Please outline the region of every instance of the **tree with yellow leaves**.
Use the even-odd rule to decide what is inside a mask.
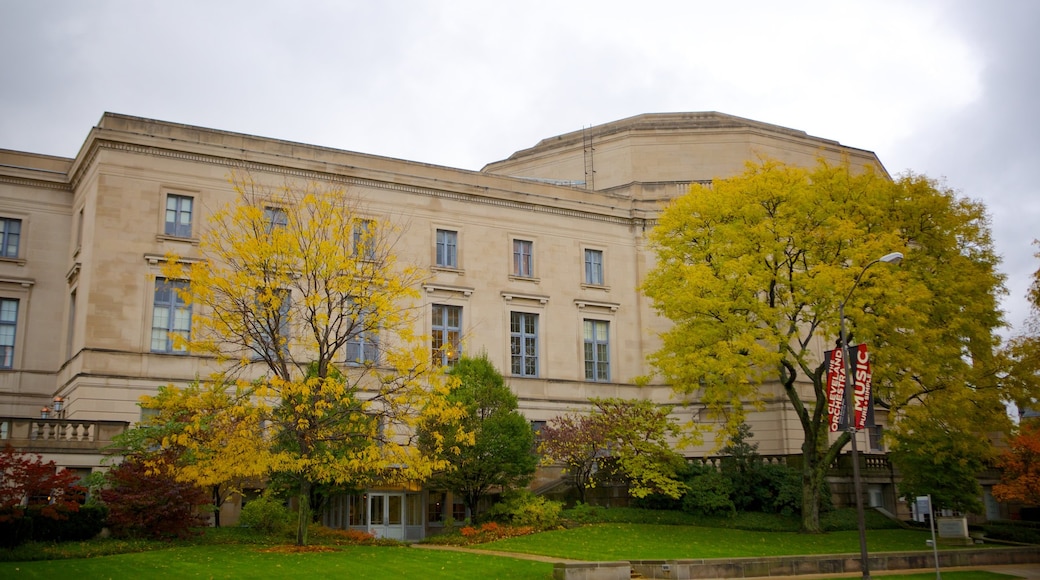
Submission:
[[[226,413],[257,420],[263,428],[254,430],[255,457],[267,475],[279,474],[293,481],[299,505],[298,544],[305,544],[312,486],[322,484],[360,488],[372,483],[391,484],[420,481],[448,465],[439,449],[423,455],[414,444],[414,426],[421,420],[427,423],[455,423],[465,412],[446,400],[453,383],[434,362],[412,323],[422,270],[399,262],[394,246],[401,232],[395,224],[365,211],[356,194],[311,183],[269,187],[247,175],[231,177],[238,201],[216,210],[199,242],[203,259],[187,265],[170,255],[163,274],[190,282],[182,297],[193,307],[192,336],[183,344],[193,352],[212,355],[230,365],[221,380],[235,386]],[[188,430],[206,429],[206,413],[195,413]]]
[[[839,305],[843,307],[851,337],[870,347],[875,395],[888,406],[891,430],[927,428],[929,414],[938,409],[958,413],[957,427],[980,434],[1007,428],[1006,417],[998,412],[1004,399],[994,352],[999,343],[994,331],[1003,324],[996,299],[1003,290],[984,207],[918,175],[907,175],[893,181],[873,168],[821,162],[810,170],[768,161],[750,165],[742,175],[715,181],[711,187],[696,186],[666,207],[650,237],[659,259],[642,286],[658,312],[675,324],[662,335],[663,347],[650,358],[653,366],[679,394],[704,404],[728,436],[736,431],[750,408],[760,408],[766,401],[781,402],[795,413],[802,427],[803,530],[818,533],[821,482],[838,454],[851,439],[848,433],[830,436],[823,350],[833,348],[839,332]],[[865,267],[892,251],[906,255],[902,267]]]

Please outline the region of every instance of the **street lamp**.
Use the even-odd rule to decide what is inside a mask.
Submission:
[[[853,478],[861,558],[862,579],[866,580],[870,579],[865,527],[865,520],[863,504],[856,432],[855,409],[855,388],[852,377],[853,373],[849,352],[845,323],[844,308],[861,279],[870,267],[878,263],[887,263],[897,265],[903,260],[903,254],[899,252],[892,252],[865,265],[856,277],[852,286],[839,307],[840,336],[843,360],[845,371],[845,401],[847,424],[847,430],[851,436],[851,457],[853,468]]]

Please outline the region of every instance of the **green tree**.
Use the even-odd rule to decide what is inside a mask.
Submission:
[[[673,443],[682,448],[686,442],[677,423],[670,417],[671,407],[657,405],[650,401],[608,398],[590,400],[594,407],[590,413],[570,413],[553,418],[542,430],[539,448],[544,464],[561,464],[578,491],[580,501],[585,503],[587,490],[596,487],[596,477],[601,469],[611,476],[620,476],[627,482],[630,494],[638,498],[659,494],[675,499],[682,497],[685,487],[678,474],[685,460],[673,450]]]
[[[399,262],[394,248],[401,230],[390,221],[375,218],[361,206],[359,197],[343,189],[329,189],[313,183],[289,183],[273,188],[246,175],[231,177],[238,200],[215,211],[200,239],[200,257],[182,261],[170,255],[163,273],[169,279],[188,279],[191,285],[181,296],[192,305],[193,324],[190,337],[174,336],[175,344],[229,363],[219,380],[235,389],[232,412],[257,417],[264,427],[254,431],[255,448],[266,450],[254,456],[266,472],[293,481],[299,510],[296,543],[305,545],[312,486],[331,485],[362,488],[375,482],[387,485],[421,481],[448,465],[442,454],[422,454],[414,444],[416,424],[458,421],[464,412],[446,399],[454,383],[435,365],[412,320],[422,270]],[[205,430],[209,422],[203,411],[189,419],[188,431]]]
[[[502,376],[485,355],[477,357],[463,357],[451,368],[450,375],[459,381],[448,400],[465,408],[466,415],[460,426],[440,424],[420,427],[420,446],[432,453],[437,445],[444,449],[458,448],[458,453],[449,456],[450,466],[432,479],[433,485],[453,491],[462,497],[472,519],[477,517],[480,500],[496,487],[505,490],[526,485],[533,475],[537,465],[537,457],[534,451],[534,434],[527,419],[518,411],[518,399],[506,384]]]
[[[688,194],[671,202],[650,235],[659,260],[642,287],[658,312],[674,324],[662,335],[663,347],[650,357],[655,369],[681,395],[702,402],[727,435],[734,433],[750,409],[760,408],[766,400],[786,399],[802,426],[803,530],[819,532],[820,489],[827,469],[850,438],[848,433],[830,436],[822,350],[832,347],[839,325],[838,306],[843,304],[851,337],[870,346],[876,392],[890,407],[891,429],[897,433],[904,418],[910,426],[936,402],[963,415],[998,406],[1007,394],[1000,386],[994,330],[1003,324],[996,302],[1003,289],[984,207],[922,176],[907,175],[893,181],[871,168],[821,162],[811,170],[770,161],[749,165],[744,174],[703,187],[695,185]],[[901,268],[875,267],[860,278],[868,264],[895,250],[907,256]],[[987,431],[1005,429],[1007,420],[985,413],[999,424],[987,426]]]
[[[220,381],[195,381],[182,388],[171,385],[160,387],[156,396],[142,396],[140,406],[153,412],[134,426],[116,437],[112,447],[122,454],[136,457],[146,468],[159,469],[172,462],[172,476],[179,481],[193,483],[210,491],[213,505],[220,506],[236,492],[241,492],[244,484],[254,482],[266,476],[271,457],[270,442],[263,439],[260,408],[243,400],[254,390],[246,385],[228,385]],[[215,525],[220,526],[220,509],[214,511]]]

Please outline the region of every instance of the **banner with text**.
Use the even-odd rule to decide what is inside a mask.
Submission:
[[[845,409],[845,368],[842,349],[825,351],[825,361],[827,365],[826,384],[828,399],[828,411],[831,433],[847,429],[847,421]],[[852,369],[855,392],[855,422],[857,431],[873,423],[871,388],[871,368],[866,345],[849,346],[849,353],[852,358]]]

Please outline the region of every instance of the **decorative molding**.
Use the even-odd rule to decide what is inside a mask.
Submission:
[[[15,284],[19,285],[24,288],[31,288],[35,283],[35,279],[26,278],[0,277],[0,283],[5,284]]]
[[[612,312],[616,312],[620,308],[620,303],[614,303],[590,300],[576,299],[574,301],[577,308],[582,309],[588,308],[590,307],[595,308],[608,309]]]
[[[155,266],[162,262],[168,262],[168,256],[164,254],[145,253],[144,258],[150,265]],[[192,264],[201,262],[204,260],[197,258],[188,258],[180,256],[176,256],[174,261],[181,263]]]
[[[66,275],[67,283],[71,285],[78,276],[82,266],[81,262],[75,262]]]
[[[504,300],[511,301],[517,299],[536,301],[543,305],[547,304],[550,298],[549,296],[539,295],[535,295],[512,292],[506,291],[502,291],[501,294]]]
[[[474,289],[467,287],[462,287],[439,284],[423,284],[423,289],[430,293],[437,291],[459,294],[468,297],[473,293]]]
[[[491,188],[473,184],[459,184],[463,187],[482,191],[484,195],[442,190],[394,183],[366,178],[350,177],[334,173],[294,168],[281,165],[248,161],[241,159],[180,151],[156,147],[98,139],[94,143],[82,167],[72,179],[73,187],[77,185],[82,173],[93,161],[101,149],[202,163],[257,172],[263,172],[312,180],[321,180],[348,185],[403,192],[429,197],[487,205],[617,224],[632,224],[632,217],[606,215],[588,211],[555,207],[550,203],[559,202],[559,198],[545,198],[543,203],[524,202],[496,197]],[[514,196],[531,196],[527,193],[502,190],[503,194]],[[604,209],[620,209],[603,205]],[[339,165],[345,169],[351,169],[351,166]],[[337,164],[327,163],[331,168]]]

